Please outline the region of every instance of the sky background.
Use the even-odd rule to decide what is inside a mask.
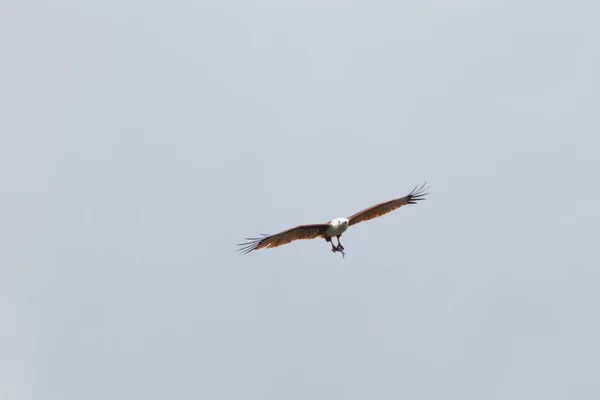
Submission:
[[[600,5],[590,1],[469,1],[398,2],[177,0],[166,2],[132,0],[92,2],[59,0],[11,2],[0,7],[0,107],[0,221],[0,398],[9,400],[184,399],[600,399],[600,319],[599,197]],[[345,260],[321,240],[296,242],[281,248],[239,256],[235,244],[259,233],[274,233],[302,223],[320,223],[405,194],[426,180],[432,187],[426,201],[352,228],[344,234]]]

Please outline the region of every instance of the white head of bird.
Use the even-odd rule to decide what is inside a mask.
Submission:
[[[349,225],[349,219],[341,217],[340,218],[336,218],[331,221],[330,224],[330,228],[329,228],[327,233],[331,236],[335,236],[340,234],[346,231]]]

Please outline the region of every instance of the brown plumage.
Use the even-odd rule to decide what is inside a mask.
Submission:
[[[329,226],[329,224],[314,224],[310,225],[301,225],[273,235],[263,235],[263,238],[244,238],[250,242],[238,244],[241,246],[240,250],[244,255],[254,250],[258,250],[264,248],[272,248],[287,244],[295,240],[306,239],[314,239],[320,237],[325,237],[325,233]]]
[[[415,204],[420,200],[425,200],[424,196],[429,193],[424,193],[424,184],[419,188],[415,187],[409,194],[401,198],[395,199],[372,206],[356,213],[348,218],[350,226],[379,217],[405,205],[410,204]]]
[[[242,247],[238,250],[244,255],[254,250],[277,247],[291,242],[296,240],[307,239],[324,238],[327,242],[331,242],[333,252],[340,252],[345,256],[344,249],[339,240],[345,230],[350,226],[379,217],[405,205],[410,204],[415,204],[419,201],[424,200],[426,194],[425,184],[420,187],[416,187],[406,196],[374,205],[359,212],[348,218],[336,218],[324,224],[301,225],[273,235],[261,235],[264,237],[254,238],[246,238],[247,242],[237,245]],[[332,237],[337,237],[338,243],[337,247],[333,243]]]

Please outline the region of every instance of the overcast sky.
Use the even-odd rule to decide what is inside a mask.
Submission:
[[[599,197],[600,5],[591,1],[558,2],[533,0],[400,2],[181,0],[169,1],[13,1],[0,11],[1,194],[0,311],[0,398],[9,400],[202,399],[600,399],[600,319]],[[240,257],[235,250],[242,238],[350,215],[372,204],[403,195],[426,180],[432,186],[427,200],[351,228],[342,238],[348,256],[333,253],[323,240],[304,241]]]

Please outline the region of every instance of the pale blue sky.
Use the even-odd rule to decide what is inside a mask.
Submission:
[[[598,188],[600,30],[597,19],[600,8],[595,2],[481,1],[387,2],[260,1],[82,2],[59,0],[53,3],[30,1],[4,5],[0,14],[1,81],[1,237],[5,246],[0,257],[0,398],[13,400],[146,399],[599,399],[600,278]],[[403,195],[425,180],[433,186],[426,202],[351,228],[343,237],[347,258],[332,253],[324,241],[305,241],[240,257],[234,250],[242,238],[349,215],[375,203]]]

